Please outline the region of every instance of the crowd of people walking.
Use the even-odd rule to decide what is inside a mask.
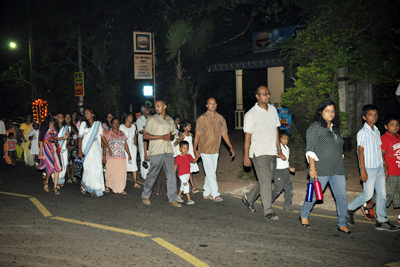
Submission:
[[[49,181],[52,176],[53,186],[52,191],[58,195],[65,183],[73,183],[81,179],[80,193],[99,197],[106,193],[126,194],[127,173],[132,173],[133,187],[139,190],[138,175],[145,180],[141,195],[143,204],[151,205],[150,197],[154,193],[167,196],[171,207],[180,207],[185,194],[188,206],[194,204],[190,194],[199,192],[194,183],[192,174],[200,171],[196,161],[201,159],[205,175],[202,198],[216,202],[224,201],[219,192],[216,172],[222,138],[228,147],[233,160],[235,151],[229,138],[226,121],[217,111],[217,100],[209,97],[206,104],[207,110],[196,120],[196,133],[192,133],[191,121],[183,120],[177,115],[172,118],[167,114],[167,104],[163,99],[155,102],[155,114],[150,114],[150,108],[145,105],[141,107],[141,115],[136,120],[133,113],[123,114],[121,120],[109,112],[102,123],[98,120],[93,109],[86,106],[83,114],[49,112],[40,125],[32,121],[32,116],[28,115],[18,129],[10,118],[5,125],[0,119],[0,140],[7,164],[14,164],[19,157],[29,166],[35,166],[43,172],[43,190],[49,192]],[[348,205],[346,190],[346,170],[343,158],[343,141],[339,129],[339,118],[335,103],[327,99],[318,106],[315,117],[306,134],[306,158],[309,164],[309,180],[318,180],[322,191],[330,183],[336,202],[338,218],[337,225],[340,232],[352,234],[347,226],[354,226],[354,211],[361,206],[364,215],[369,219],[376,217],[376,230],[396,231],[400,230],[386,219],[386,206],[393,202],[394,207],[400,207],[400,166],[394,158],[400,152],[399,119],[395,114],[385,118],[385,128],[387,132],[382,138],[375,124],[378,117],[378,109],[371,105],[364,106],[362,113],[365,124],[357,136],[357,149],[364,191]],[[296,170],[289,165],[289,133],[279,128],[281,124],[276,108],[269,103],[271,94],[267,87],[259,86],[255,91],[256,104],[244,116],[244,166],[253,166],[258,180],[253,188],[241,198],[248,211],[255,213],[254,203],[260,196],[265,218],[269,220],[280,220],[273,210],[272,203],[285,190],[284,211],[293,211],[292,203],[293,189],[290,176]],[[302,227],[311,228],[308,218],[317,199],[315,193],[305,198],[299,218]],[[376,201],[377,217],[373,212],[372,208]],[[272,181],[276,186],[272,191]]]

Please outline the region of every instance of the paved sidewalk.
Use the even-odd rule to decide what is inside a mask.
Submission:
[[[231,194],[240,196],[251,190],[255,183],[254,178],[248,178],[254,174],[253,169],[248,173],[243,173],[243,144],[244,138],[242,132],[235,131],[229,135],[236,154],[234,161],[231,161],[229,151],[223,142],[221,146],[220,154],[217,171],[217,176],[220,192],[224,194]],[[352,201],[354,198],[362,192],[362,186],[360,182],[357,159],[345,159],[346,168],[348,173],[347,178],[347,188],[348,202]],[[293,204],[296,209],[300,209],[303,204],[306,193],[307,185],[309,181],[307,178],[307,171],[299,171],[292,175],[293,191]],[[329,186],[324,193],[324,201],[320,204],[316,204],[314,208],[333,211],[336,211],[336,205]],[[204,174],[201,160],[199,166],[200,172],[194,175],[194,181],[197,188],[202,189],[204,182]],[[400,209],[394,209],[392,204],[387,210],[388,219],[397,223]],[[281,207],[283,205],[284,195],[283,192],[275,202],[274,205]],[[362,216],[360,209],[355,213]],[[243,175],[248,177],[242,178],[237,178]]]

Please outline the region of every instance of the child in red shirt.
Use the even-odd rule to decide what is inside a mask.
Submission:
[[[381,141],[382,143],[381,147],[382,153],[384,160],[384,165],[386,177],[386,207],[389,207],[392,201],[394,208],[400,208],[400,143],[399,126],[400,120],[398,116],[394,114],[386,115],[384,122],[384,126],[386,130],[385,134],[381,136]],[[363,212],[365,217],[369,220],[375,219],[375,215],[372,209],[375,203],[375,195],[371,200],[362,207]]]
[[[15,161],[17,156],[16,147],[17,140],[14,137],[14,132],[13,134],[12,132],[8,134],[7,142],[6,140],[8,151],[8,155],[10,158],[13,166],[14,164],[15,166]]]
[[[196,203],[192,200],[191,200],[189,192],[190,192],[189,188],[190,168],[190,163],[192,162],[196,162],[198,159],[197,155],[195,159],[189,154],[188,155],[189,147],[189,143],[186,141],[181,141],[179,144],[179,150],[181,151],[181,155],[178,155],[175,159],[175,173],[178,168],[178,175],[181,181],[181,184],[179,194],[180,196],[182,193],[186,194],[188,200],[187,205],[190,205]],[[182,198],[178,196],[178,202],[183,202]]]

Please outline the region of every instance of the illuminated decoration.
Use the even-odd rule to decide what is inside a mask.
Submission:
[[[37,99],[32,103],[32,107],[34,122],[40,124],[44,120],[47,115],[48,111],[48,102],[41,99]]]

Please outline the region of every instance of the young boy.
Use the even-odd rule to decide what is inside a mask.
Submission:
[[[348,205],[347,223],[351,226],[355,225],[354,218],[354,211],[372,198],[375,188],[377,201],[376,205],[377,219],[375,227],[376,230],[399,231],[400,229],[390,223],[386,217],[386,195],[385,180],[384,161],[381,150],[381,142],[380,133],[378,129],[375,125],[378,119],[378,108],[372,105],[365,105],[362,110],[362,117],[365,122],[363,127],[357,134],[357,139],[359,164],[361,173],[360,178],[363,183],[363,192],[359,195],[351,202]]]
[[[382,154],[387,165],[385,166],[386,182],[386,207],[390,206],[392,201],[394,208],[400,208],[400,143],[399,126],[400,120],[398,116],[394,114],[390,114],[385,117],[384,125],[386,132],[381,138],[382,146],[381,144]],[[365,216],[368,220],[372,220],[376,218],[376,217],[372,209],[375,204],[375,195],[372,200],[365,204],[361,208]]]
[[[17,156],[16,147],[17,140],[14,137],[14,133],[10,132],[8,135],[7,141],[8,155],[11,159],[12,165],[15,165],[15,161]]]
[[[295,168],[289,166],[289,160],[290,150],[288,146],[289,140],[289,135],[286,130],[280,129],[279,132],[279,139],[281,146],[282,152],[282,156],[277,156],[277,162],[275,175],[274,180],[274,189],[272,192],[272,198],[271,202],[274,202],[283,190],[285,191],[285,195],[284,199],[283,210],[288,211],[294,211],[295,209],[291,207],[292,200],[293,194],[293,188],[291,179],[290,172],[295,173]]]
[[[195,159],[189,154],[188,155],[189,147],[189,143],[186,141],[181,141],[179,144],[179,150],[181,151],[181,155],[178,155],[175,159],[175,173],[177,168],[178,168],[178,175],[181,181],[181,183],[180,190],[178,195],[181,195],[182,193],[186,194],[188,200],[187,205],[190,205],[196,203],[192,200],[191,200],[189,192],[190,192],[189,187],[190,170],[190,166],[191,162],[196,162],[198,158],[197,155]],[[178,202],[183,202],[182,198],[178,196]]]

